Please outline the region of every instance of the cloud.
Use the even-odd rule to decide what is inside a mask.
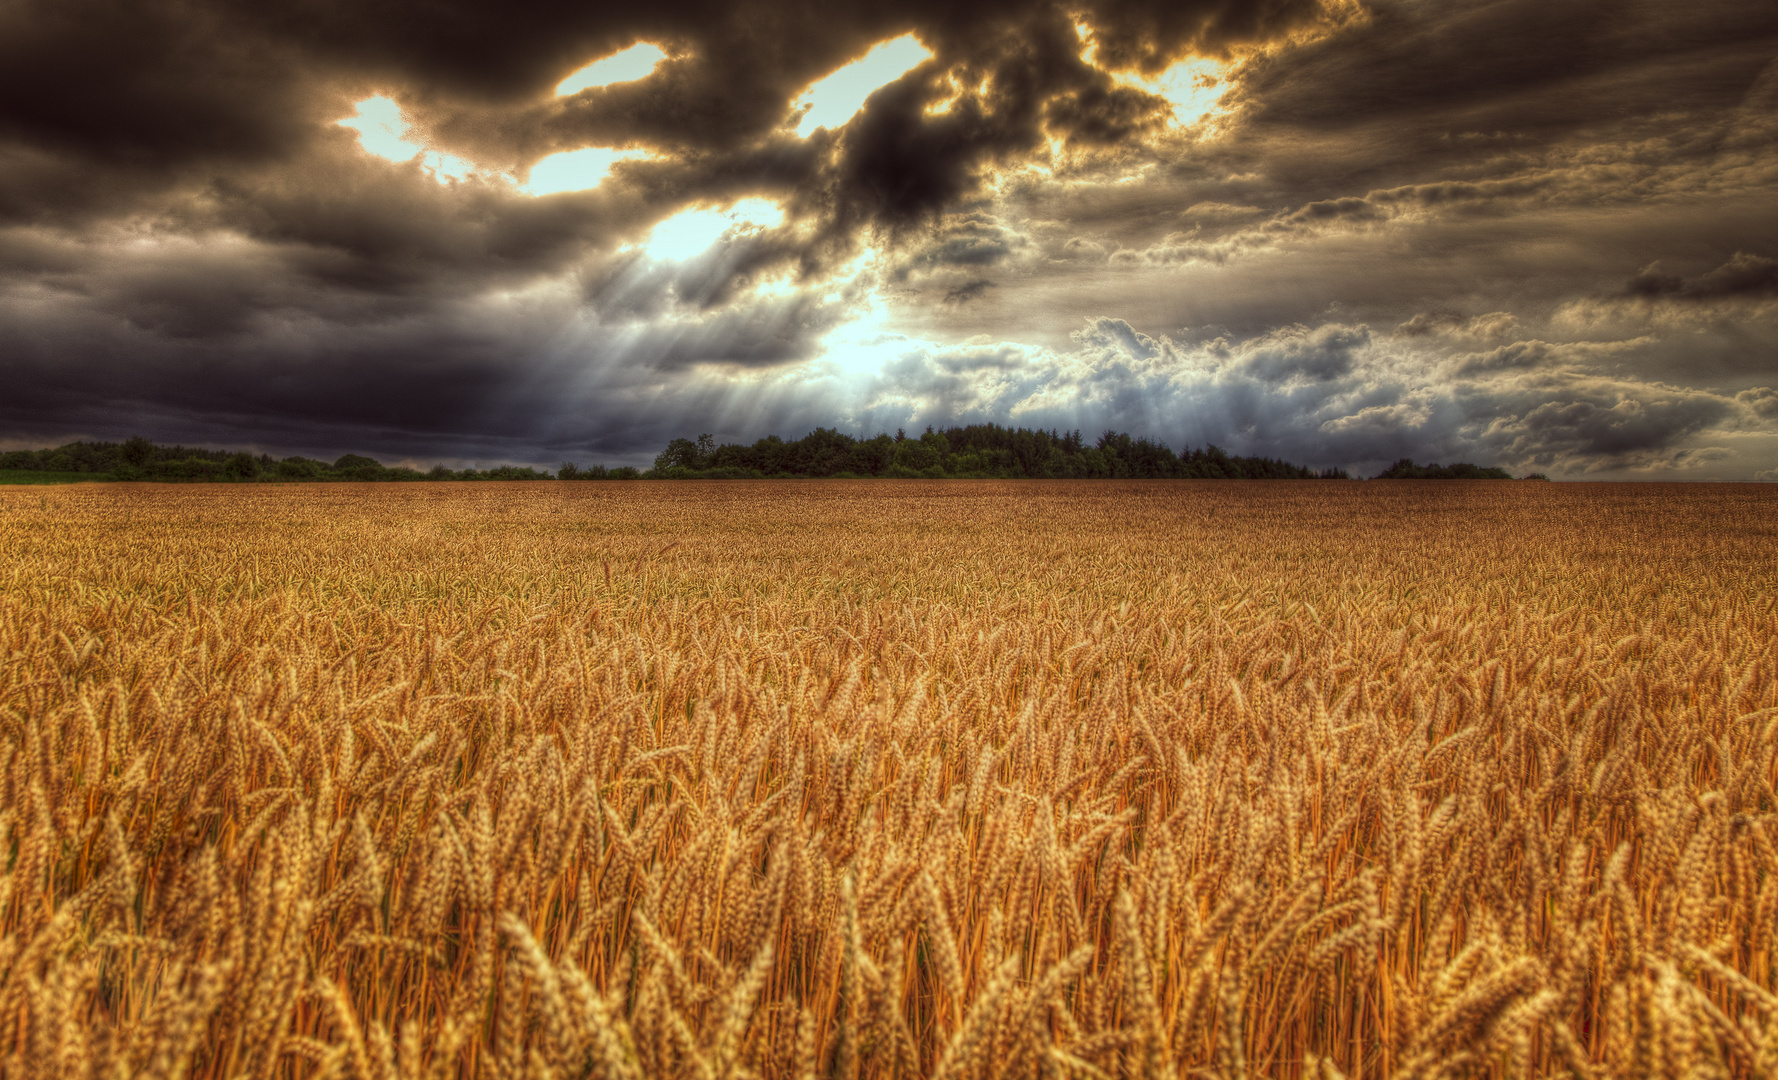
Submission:
[[[1536,339],[1520,340],[1485,351],[1453,354],[1450,359],[1456,374],[1473,375],[1517,369],[1536,369],[1551,371],[1593,367],[1603,360],[1653,344],[1656,339],[1643,337],[1634,339],[1614,341],[1587,341],[1552,343]]]
[[[1735,396],[1735,400],[1743,405],[1753,416],[1763,419],[1778,420],[1778,391],[1770,387],[1763,386],[1738,392]]]
[[[1248,344],[1241,352],[1236,367],[1241,371],[1265,382],[1277,384],[1305,382],[1326,383],[1350,374],[1353,370],[1356,354],[1370,344],[1371,336],[1368,327],[1331,324],[1315,330],[1297,326],[1274,332]]]
[[[1569,471],[1590,472],[1615,467],[1646,469],[1683,460],[1701,450],[1680,443],[1726,418],[1729,403],[1719,396],[1671,387],[1627,386],[1607,380],[1571,379],[1539,379],[1512,387],[1486,400],[1488,415],[1474,442],[1516,462],[1557,465]]]
[[[945,293],[942,302],[946,304],[963,304],[979,298],[985,294],[986,290],[994,286],[994,282],[986,279],[976,279],[950,289]]]
[[[1319,429],[1330,434],[1388,436],[1423,427],[1430,418],[1430,411],[1423,406],[1406,401],[1387,405],[1368,406],[1348,415],[1337,417],[1324,421]]]
[[[1224,202],[1206,201],[1194,204],[1181,212],[1180,217],[1184,220],[1200,224],[1221,225],[1246,223],[1266,215],[1260,207],[1234,205]]]
[[[1084,354],[1096,354],[1107,359],[1120,358],[1141,361],[1153,360],[1165,354],[1169,359],[1173,356],[1170,342],[1157,340],[1137,331],[1125,320],[1101,316],[1088,318],[1084,328],[1074,332],[1071,336],[1082,348]]]
[[[978,213],[951,216],[937,226],[927,240],[909,256],[900,272],[904,275],[917,270],[945,267],[988,267],[1003,262],[1026,244],[1026,240],[990,216]]]
[[[1496,311],[1472,317],[1453,312],[1421,312],[1396,326],[1395,333],[1410,338],[1422,338],[1430,336],[1466,338],[1481,341],[1494,340],[1515,335],[1520,331],[1519,319],[1510,312]]]
[[[1704,274],[1691,278],[1664,273],[1659,262],[1651,263],[1625,286],[1624,295],[1633,297],[1662,298],[1690,301],[1718,300],[1743,297],[1761,299],[1778,297],[1778,259],[1737,251],[1729,261]]]
[[[1322,224],[1336,222],[1364,222],[1380,220],[1385,216],[1374,203],[1367,199],[1352,197],[1342,197],[1312,202],[1282,217],[1281,224],[1288,226],[1304,224]]]
[[[1545,342],[1537,340],[1515,342],[1484,352],[1460,354],[1454,358],[1456,365],[1455,369],[1460,375],[1517,368],[1532,368],[1544,366],[1559,350]]]

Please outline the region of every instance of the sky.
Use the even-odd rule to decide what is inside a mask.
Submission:
[[[351,451],[409,463],[642,464],[679,435],[740,442],[831,427],[859,435],[977,422],[1134,435],[1370,473],[1395,460],[1464,461],[1571,479],[1778,480],[1778,5],[1740,0],[1568,2],[1545,0],[1123,0],[836,5],[805,0],[623,4],[430,0],[5,0],[0,3],[0,449],[130,437],[325,457]]]

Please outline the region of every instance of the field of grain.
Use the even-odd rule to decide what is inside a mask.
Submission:
[[[956,482],[173,486],[119,485],[0,491],[0,1070],[6,1077],[1109,1077],[1769,1076],[1778,1074],[1778,488],[1498,483]]]

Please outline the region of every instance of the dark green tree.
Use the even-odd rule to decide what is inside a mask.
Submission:
[[[658,470],[679,469],[695,470],[699,468],[700,450],[698,443],[684,438],[677,438],[670,441],[667,447],[654,461],[654,468]]]
[[[237,452],[231,456],[224,467],[224,473],[231,478],[239,480],[250,480],[256,478],[259,473],[259,466],[253,455],[246,452]]]
[[[332,467],[334,473],[344,479],[361,480],[375,480],[380,478],[383,471],[381,464],[375,459],[360,455],[347,453],[336,460]]]

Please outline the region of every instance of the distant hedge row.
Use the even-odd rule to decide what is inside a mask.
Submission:
[[[298,456],[275,459],[270,456],[178,446],[161,446],[139,437],[122,443],[74,442],[53,449],[0,452],[0,470],[84,475],[96,479],[128,481],[196,481],[229,482],[291,481],[552,480],[550,473],[526,467],[504,466],[487,470],[453,470],[440,466],[424,472],[410,468],[385,466],[373,458],[347,453],[332,463]]]
[[[117,480],[234,482],[521,480],[724,479],[786,477],[835,478],[1177,478],[1200,479],[1350,479],[1342,468],[1313,469],[1272,458],[1231,455],[1215,445],[1174,453],[1166,444],[1109,431],[1089,445],[1079,434],[989,425],[927,430],[915,438],[903,432],[863,439],[821,427],[800,439],[764,438],[752,444],[716,444],[710,435],[672,440],[650,469],[563,464],[556,474],[522,466],[456,470],[438,466],[428,471],[386,466],[366,455],[346,454],[331,463],[298,456],[275,459],[268,455],[159,445],[139,436],[122,443],[76,442],[48,450],[0,452],[0,473]],[[1505,470],[1464,464],[1420,465],[1403,458],[1377,479],[1512,479]]]
[[[1481,467],[1466,463],[1457,463],[1447,466],[1441,466],[1436,464],[1418,465],[1411,460],[1403,458],[1374,478],[1379,479],[1463,479],[1505,480],[1513,478],[1506,470],[1495,467]],[[1525,479],[1548,479],[1540,474],[1533,474]]]
[[[1234,456],[1213,445],[1175,454],[1166,444],[1109,430],[1089,444],[1078,431],[1060,432],[985,424],[937,430],[931,427],[917,437],[902,432],[862,440],[833,429],[818,428],[801,439],[764,438],[750,445],[732,443],[717,445],[711,435],[672,440],[646,475],[663,477],[728,478],[784,476],[930,478],[1121,478],[1284,479],[1348,479],[1344,470],[1333,468],[1317,470],[1271,458]]]

